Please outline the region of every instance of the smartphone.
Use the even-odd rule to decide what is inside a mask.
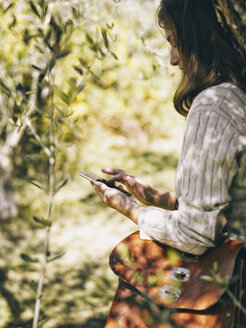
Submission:
[[[80,176],[81,176],[88,180],[92,182],[100,181],[103,180],[101,177],[91,172],[87,171],[82,171],[81,173],[80,171]]]
[[[132,195],[128,192],[115,185],[114,183],[106,182],[108,181],[95,174],[91,172],[87,171],[82,171],[81,173],[80,171],[80,176],[90,181],[90,182],[94,182],[98,181],[103,183],[107,185],[108,187],[116,189],[120,191],[129,197]]]

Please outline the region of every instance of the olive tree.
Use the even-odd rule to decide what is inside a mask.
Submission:
[[[67,178],[62,176],[62,170],[56,171],[57,156],[63,132],[62,127],[66,124],[70,114],[70,107],[77,97],[84,89],[86,80],[90,79],[103,87],[100,77],[91,67],[93,60],[102,60],[108,55],[118,59],[111,49],[109,33],[112,27],[102,26],[99,34],[93,35],[90,30],[90,10],[93,6],[93,2],[88,6],[87,1],[49,0],[32,0],[28,1],[11,1],[0,4],[1,18],[1,24],[0,33],[2,46],[0,64],[1,69],[0,78],[0,155],[1,159],[0,168],[0,220],[4,221],[15,218],[17,210],[14,194],[14,179],[16,175],[16,168],[28,180],[47,194],[47,215],[43,218],[33,215],[34,221],[45,229],[43,254],[38,258],[30,254],[21,254],[22,260],[40,265],[40,276],[37,286],[33,328],[40,326],[39,318],[45,273],[48,263],[61,257],[64,253],[51,254],[49,249],[52,220],[52,211],[54,195],[67,183]],[[40,181],[35,177],[28,174],[29,165],[34,165],[46,177]],[[22,159],[28,155],[30,160],[33,154],[34,161],[22,161],[17,168],[16,159],[18,153]],[[80,32],[80,38],[76,46],[74,42],[73,34]],[[64,60],[68,60],[66,69],[70,74],[64,73]],[[89,62],[86,58],[89,52],[94,54]],[[69,55],[72,60],[68,61]]]

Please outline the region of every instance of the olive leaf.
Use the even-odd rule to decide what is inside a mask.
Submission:
[[[51,262],[56,260],[60,258],[65,255],[66,252],[63,252],[59,253],[50,258],[49,258],[48,262]]]
[[[65,178],[60,185],[56,188],[56,192],[61,189],[61,188],[67,184],[68,180],[68,178]]]
[[[33,258],[26,254],[22,253],[20,254],[22,255],[20,255],[23,260],[27,262],[34,263],[38,263],[39,261],[39,259],[37,258]]]
[[[33,220],[38,223],[44,226],[45,227],[51,227],[52,224],[48,220],[39,218],[37,216],[33,216]]]
[[[35,4],[32,0],[30,0],[30,5],[33,12],[40,18],[40,15],[37,8]]]

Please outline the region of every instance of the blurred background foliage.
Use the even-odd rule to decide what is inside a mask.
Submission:
[[[123,217],[101,204],[88,182],[79,177],[79,170],[89,170],[98,174],[102,167],[120,167],[143,178],[148,183],[159,189],[173,190],[174,176],[185,121],[172,109],[172,97],[179,78],[179,73],[169,67],[169,49],[156,24],[156,11],[159,1],[101,0],[56,0],[10,1],[6,0],[0,3],[0,87],[1,91],[0,128],[0,197],[1,227],[0,250],[0,328],[31,327],[40,264],[26,261],[22,254],[27,254],[34,259],[43,253],[44,228],[33,217],[46,218],[48,207],[49,161],[43,147],[55,146],[55,179],[57,188],[64,181],[64,185],[54,198],[50,239],[50,253],[55,254],[65,252],[64,256],[48,265],[41,305],[40,321],[45,320],[44,327],[64,328],[69,327],[103,327],[116,289],[117,279],[108,267],[108,256],[113,247],[128,234],[136,230],[136,226]],[[54,146],[50,140],[50,107],[54,107]]]

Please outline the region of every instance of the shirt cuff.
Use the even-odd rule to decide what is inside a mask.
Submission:
[[[151,240],[153,239],[146,234],[146,233],[141,230],[140,229],[139,237],[140,235],[140,239],[145,240]]]

